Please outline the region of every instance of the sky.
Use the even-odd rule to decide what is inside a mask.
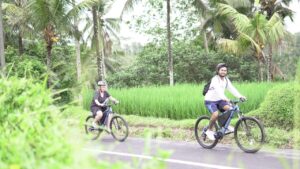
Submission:
[[[134,31],[129,29],[128,25],[125,24],[126,20],[130,20],[134,15],[139,15],[143,10],[144,6],[140,4],[137,4],[134,9],[129,12],[125,13],[124,13],[123,17],[124,21],[125,22],[121,23],[121,28],[120,33],[121,37],[126,37],[127,41],[127,43],[135,42],[139,42],[143,44],[146,43],[147,39],[145,36],[135,32]],[[292,22],[289,18],[285,18],[284,23],[286,28],[289,32],[294,33],[300,32],[300,2],[297,0],[293,0],[289,7],[291,10],[295,12]],[[126,1],[127,0],[116,0],[114,4],[112,6],[110,10],[105,16],[105,17],[112,18],[118,18],[122,14],[118,11],[122,11],[124,5]]]
[[[300,32],[300,2],[297,0],[292,0],[294,1],[290,4],[289,8],[293,10],[295,12],[293,20],[294,20],[293,22],[288,18],[285,19],[285,22],[287,30],[292,33]]]

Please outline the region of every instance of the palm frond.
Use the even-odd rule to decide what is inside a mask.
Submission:
[[[6,13],[5,17],[7,20],[8,24],[12,25],[13,26],[17,25],[22,24],[28,20],[28,16],[27,12],[24,8],[16,6],[15,4],[5,3],[4,2],[2,7],[4,12]]]
[[[239,8],[251,8],[252,4],[249,0],[225,0],[226,4],[227,4],[231,6],[236,9]]]
[[[105,25],[107,25],[112,29],[116,31],[120,31],[120,21],[115,19],[105,19],[104,21]]]
[[[78,4],[73,4],[73,6],[71,10],[69,12],[68,10],[67,16],[74,17],[78,16],[79,13],[83,10],[87,9],[91,9],[92,7],[93,6],[98,5],[102,2],[98,0],[84,0]]]
[[[257,44],[257,42],[252,38],[248,35],[242,32],[239,32],[239,33],[241,37],[242,38],[243,38],[251,43],[252,47],[253,45],[255,49],[259,54],[261,52],[261,48],[259,44]]]
[[[232,53],[236,54],[239,53],[239,42],[236,40],[226,39],[220,38],[222,39],[217,40],[218,48],[222,50],[224,52]]]
[[[283,22],[281,18],[278,13],[275,13],[270,19],[267,23],[268,31],[268,37],[270,40],[272,44],[277,43],[284,37],[287,33],[284,27]]]
[[[122,1],[126,1],[123,8],[121,12],[121,17],[120,15],[121,18],[120,19],[122,20],[122,17],[124,13],[125,12],[133,9],[133,6],[139,2],[143,1],[141,0],[124,0]]]
[[[219,3],[217,7],[218,9],[218,14],[222,16],[223,15],[231,19],[237,30],[242,31],[244,30],[249,26],[250,22],[249,18],[245,15],[240,13],[235,9],[229,5],[225,4]]]

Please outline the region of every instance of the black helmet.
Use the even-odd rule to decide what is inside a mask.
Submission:
[[[227,64],[223,63],[219,63],[216,67],[216,71],[217,75],[219,71],[222,67],[226,67],[227,69]]]
[[[98,86],[106,86],[107,85],[105,81],[100,81],[96,84],[98,84]]]

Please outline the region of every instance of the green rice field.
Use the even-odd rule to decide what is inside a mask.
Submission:
[[[174,119],[187,119],[196,118],[201,115],[209,114],[204,105],[204,98],[202,95],[203,84],[196,85],[192,84],[181,84],[173,87],[167,86],[160,86],[142,87],[123,89],[109,89],[109,93],[120,101],[120,104],[114,107],[114,110],[120,114],[159,117]],[[241,94],[247,97],[248,101],[239,105],[244,114],[259,107],[260,103],[262,102],[269,89],[281,83],[238,83],[234,84]],[[89,110],[90,105],[94,92],[95,91],[85,88],[83,91],[83,104],[85,109]],[[226,94],[230,99],[235,98],[228,93]]]

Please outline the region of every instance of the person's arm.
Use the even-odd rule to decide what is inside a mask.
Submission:
[[[222,90],[221,85],[219,81],[218,77],[213,77],[211,83],[210,88],[213,88],[216,92],[219,98],[220,98],[225,101],[228,101],[228,99],[225,95],[224,91]]]
[[[230,80],[228,78],[226,79],[227,81],[227,88],[230,92],[231,93],[236,97],[238,98],[242,98],[243,97],[238,91],[232,84]]]
[[[110,101],[114,102],[115,104],[119,103],[119,101],[113,97],[111,96],[109,97]]]
[[[116,104],[120,102],[119,101],[113,97],[107,92],[106,91],[107,96],[109,99],[111,101]]]
[[[97,91],[95,94],[93,99],[96,104],[97,105],[101,107],[104,105],[102,104],[98,101],[99,96],[99,92]]]

